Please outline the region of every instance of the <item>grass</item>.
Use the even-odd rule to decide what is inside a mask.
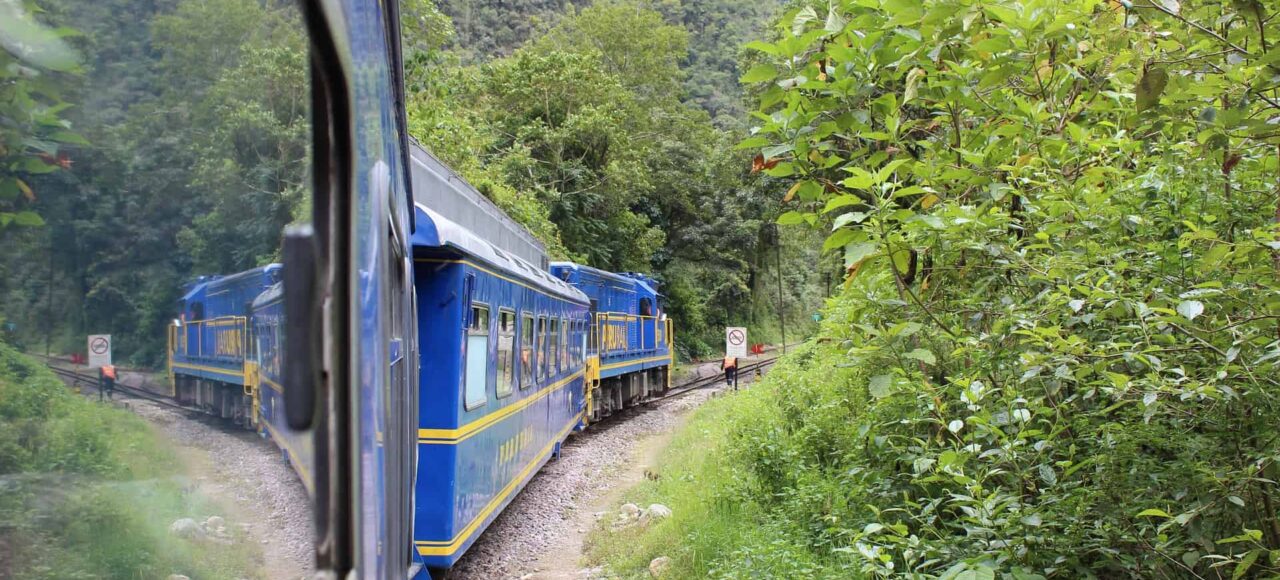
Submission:
[[[664,555],[672,560],[664,578],[850,578],[851,571],[835,562],[817,560],[812,551],[787,539],[799,536],[785,518],[774,518],[753,495],[753,477],[745,466],[744,446],[739,443],[743,434],[782,423],[781,406],[775,403],[780,385],[791,383],[787,376],[808,373],[795,364],[784,362],[753,388],[712,399],[697,409],[684,428],[676,434],[656,469],[657,479],[646,481],[625,493],[622,500],[644,506],[657,502],[672,508],[673,516],[646,527],[635,526],[618,530],[609,529],[610,517],[587,538],[588,559],[594,565],[604,565],[624,578],[648,578],[648,566],[653,559]]]
[[[183,574],[194,578],[257,577],[261,556],[257,546],[241,541],[222,543],[212,540],[186,540],[169,535],[169,524],[182,517],[201,519],[226,512],[193,489],[174,448],[151,425],[130,412],[93,402],[74,394],[42,366],[0,342],[0,577],[41,578],[164,578],[171,574]]]

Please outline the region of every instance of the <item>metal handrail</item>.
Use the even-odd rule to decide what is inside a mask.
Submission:
[[[213,357],[243,359],[247,357],[249,340],[247,317],[241,316],[226,316],[209,319],[187,321],[176,327],[171,327],[173,333],[177,335],[172,346],[172,352],[181,356],[202,358]],[[233,333],[239,332],[230,343],[234,345],[234,350],[228,353],[220,353],[215,351],[222,345],[220,340],[214,340],[214,353],[206,353],[204,348],[203,339],[206,329],[218,329],[226,326]],[[191,332],[196,332],[196,350],[192,353],[189,338]],[[215,334],[221,331],[215,330]]]
[[[671,320],[649,315],[640,315],[617,312],[597,312],[594,316],[589,343],[593,348],[594,352],[602,356],[619,356],[636,353],[653,352],[657,351],[664,347],[671,348]],[[624,326],[633,322],[638,323],[639,343],[642,348],[632,349],[627,346],[605,350],[606,338],[600,330],[610,323],[621,322]],[[655,334],[652,348],[647,345],[645,330],[645,321],[654,321]],[[658,322],[664,323],[659,327]]]

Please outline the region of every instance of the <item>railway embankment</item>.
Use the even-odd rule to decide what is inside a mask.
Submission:
[[[269,578],[307,578],[313,568],[313,529],[312,504],[304,488],[276,445],[252,432],[171,401],[163,373],[140,369],[119,369],[122,375],[111,404],[146,421],[178,459],[170,468],[183,481],[185,493],[205,498],[221,515],[176,518],[169,526],[170,533],[190,540],[225,544],[243,543],[254,547],[253,576]],[[92,402],[98,397],[94,374],[62,358],[31,355],[66,385]]]
[[[132,412],[77,396],[42,364],[0,342],[0,578],[170,577],[260,577],[261,554],[238,527],[222,525],[206,530],[210,517],[225,514],[224,506],[196,489],[177,446],[147,421]],[[183,520],[198,522],[199,534],[170,530],[174,523]]]
[[[522,578],[526,580],[576,580],[607,577],[604,568],[588,563],[587,555],[591,531],[600,525],[645,526],[659,518],[651,515],[641,520],[639,511],[625,519],[617,514],[622,496],[653,477],[673,435],[679,432],[692,411],[724,392],[722,382],[706,380],[720,375],[719,362],[684,364],[673,380],[676,396],[626,411],[570,438],[560,458],[547,464],[469,551],[451,575],[451,580],[476,580],[498,578]],[[745,388],[754,378],[754,373],[743,376],[741,383]],[[685,391],[684,385],[704,384],[704,388]]]

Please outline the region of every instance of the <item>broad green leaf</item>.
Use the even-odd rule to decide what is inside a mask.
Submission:
[[[1256,542],[1261,540],[1263,536],[1261,530],[1245,528],[1245,533],[1220,540],[1217,540],[1216,544],[1224,544],[1244,542]]]
[[[904,357],[906,358],[920,361],[928,365],[932,365],[936,364],[936,357],[930,350],[922,348],[917,348],[905,354]]]
[[[1193,320],[1204,312],[1204,305],[1200,301],[1190,300],[1180,302],[1177,306],[1177,312],[1189,321]]]
[[[1244,576],[1257,560],[1262,551],[1258,548],[1247,553],[1234,568],[1232,576],[1232,580],[1238,580]]]
[[[795,211],[788,211],[779,216],[776,221],[779,225],[796,225],[805,223],[805,214]]]
[[[849,245],[845,247],[844,260],[846,267],[851,266],[863,260],[876,254],[878,248],[874,242],[863,242]]]
[[[766,63],[755,65],[750,69],[739,79],[742,84],[751,84],[770,81],[778,76],[778,71],[773,65]]]
[[[846,23],[845,19],[840,15],[837,9],[838,2],[833,0],[829,7],[828,13],[824,27],[824,30],[829,33],[836,34],[842,31]]]
[[[849,212],[837,216],[833,222],[832,229],[835,230],[850,224],[856,224],[860,223],[866,219],[867,214],[863,212]]]
[[[910,251],[906,249],[898,249],[891,254],[892,262],[899,274],[907,275],[910,265]]]
[[[43,226],[46,222],[37,214],[30,211],[23,211],[16,214],[13,219],[14,225],[33,227]]]
[[[1141,76],[1135,89],[1137,108],[1138,112],[1142,112],[1151,108],[1158,104],[1161,96],[1168,82],[1168,74],[1161,65],[1155,65],[1146,69]]]
[[[891,337],[901,336],[902,337],[908,337],[918,332],[923,328],[921,324],[916,322],[907,321],[896,324],[885,334]]]
[[[903,103],[905,104],[915,99],[917,95],[917,89],[919,82],[926,74],[923,69],[918,67],[913,69],[907,74],[903,99]]]
[[[870,378],[868,386],[870,394],[875,398],[880,399],[884,398],[892,394],[893,376],[889,374],[883,374],[874,376]]]
[[[787,143],[763,149],[761,154],[767,159],[772,159],[793,151],[795,145]]]
[[[898,168],[910,162],[910,159],[897,159],[890,162],[880,169],[878,171],[875,177],[875,183],[883,183],[887,181]]]
[[[780,52],[778,47],[773,44],[761,41],[752,41],[745,44],[744,48],[758,51],[772,55],[776,55]]]
[[[840,208],[863,203],[862,199],[854,195],[846,194],[842,194],[829,199],[823,210],[823,213],[827,213]]]
[[[865,236],[856,229],[839,229],[832,233],[825,241],[822,248],[823,253],[831,250],[844,247],[844,246]]]
[[[1152,517],[1171,518],[1172,516],[1163,510],[1155,508],[1148,508],[1136,514],[1135,517]]]
[[[851,169],[854,175],[842,181],[842,185],[851,189],[867,189],[876,183],[875,177],[864,169],[855,167]]]

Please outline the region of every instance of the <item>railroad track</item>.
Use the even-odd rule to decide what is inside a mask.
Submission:
[[[649,400],[645,403],[651,403],[678,398],[704,388],[722,384],[724,378],[723,374],[715,374],[699,378],[674,386],[664,395]],[[758,370],[762,371],[777,362],[781,355],[777,354],[769,358],[758,360],[739,367],[738,372],[739,377],[747,376],[747,373],[752,373]],[[776,347],[771,351],[777,351]],[[796,345],[787,345],[791,347]]]
[[[156,394],[139,387],[125,384],[118,381],[115,384],[115,390],[121,392],[130,397],[146,400],[173,409],[196,413],[202,413],[199,409],[182,405],[164,396]],[[96,390],[99,379],[95,376],[56,366],[50,361],[57,360],[50,357],[46,358],[46,366],[57,375],[63,378],[71,380],[73,386],[83,383]]]

